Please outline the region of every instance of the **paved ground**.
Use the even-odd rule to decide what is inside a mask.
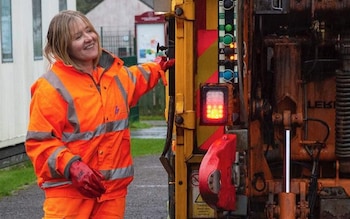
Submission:
[[[167,174],[159,160],[159,155],[156,156],[149,156],[139,157],[134,160],[135,164],[135,178],[129,189],[129,193],[127,197],[127,201],[126,214],[125,219],[167,219],[167,209],[168,189]]]
[[[132,130],[131,132],[131,136],[132,138],[136,138],[151,139],[151,138],[164,139],[166,138],[166,125],[167,125],[165,121],[144,121],[144,123],[147,123],[151,125],[152,127],[146,129],[142,129]]]
[[[167,200],[168,196],[167,181],[167,173],[163,168],[159,160],[159,155],[154,155],[150,156],[142,156],[134,159],[135,169],[135,179],[129,187],[129,192],[127,198],[127,202],[125,219],[167,219]],[[14,195],[0,199],[0,219],[40,219],[43,215],[42,211],[43,193],[36,185],[31,185],[15,193]],[[165,138],[165,127],[161,121],[162,127],[154,127],[149,130],[139,131],[142,134],[132,133],[132,137],[137,137],[140,135],[145,139],[145,133],[150,132],[153,136],[157,136],[160,138]]]
[[[167,197],[168,193],[167,186],[167,176],[165,171],[159,161],[159,155],[155,155],[153,156],[145,156],[134,158],[135,168],[135,178],[129,188],[129,193],[127,197],[127,203],[125,219],[167,219]],[[19,191],[14,195],[0,199],[0,219],[39,219],[43,216],[42,211],[43,193],[36,185],[32,185]]]

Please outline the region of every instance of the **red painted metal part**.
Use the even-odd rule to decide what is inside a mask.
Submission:
[[[215,209],[226,210],[235,210],[236,196],[236,190],[232,178],[232,166],[235,161],[236,147],[236,135],[232,134],[225,134],[220,138],[215,141],[209,148],[201,163],[199,170],[199,187],[200,193],[204,201],[210,206]]]

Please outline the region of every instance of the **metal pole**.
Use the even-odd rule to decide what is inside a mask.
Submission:
[[[102,42],[104,42],[103,38],[104,38],[103,32],[103,28],[101,25],[100,30],[100,35],[101,47],[104,47],[104,43]]]
[[[287,129],[285,132],[285,166],[285,192],[288,193],[290,192],[290,155],[291,151],[290,140],[290,130]]]

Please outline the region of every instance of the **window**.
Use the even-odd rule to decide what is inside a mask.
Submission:
[[[67,10],[67,0],[59,0],[59,11]]]
[[[11,4],[11,0],[1,0],[1,40],[1,45],[2,61],[3,63],[8,62],[12,62],[13,60],[12,36],[12,21]]]
[[[32,4],[33,22],[33,40],[34,56],[34,60],[41,60],[43,57],[42,48],[43,50],[42,41],[42,17],[41,4],[41,0],[32,0]]]

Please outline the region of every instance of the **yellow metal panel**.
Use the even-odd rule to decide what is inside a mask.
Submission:
[[[200,89],[200,84],[203,83],[207,82],[210,77],[214,74],[217,74],[217,62],[218,46],[218,42],[216,39],[205,51],[202,55],[198,57],[198,72],[196,76],[196,89]],[[197,121],[197,127],[196,125],[197,135],[197,140],[198,146],[201,146],[212,134],[216,132],[219,127],[217,126],[201,126],[199,125],[199,121]],[[211,11],[217,11],[213,9],[212,9]],[[214,8],[217,8],[216,4]],[[209,6],[212,7],[214,6]],[[209,15],[212,16],[214,15]],[[217,19],[212,19],[215,20]]]
[[[176,106],[177,116],[181,116],[181,113],[184,113],[193,111],[194,103],[194,96],[193,98],[194,88],[193,86],[194,82],[194,56],[193,52],[194,44],[193,46],[194,31],[192,18],[194,17],[194,1],[186,0],[185,1],[175,0],[175,8],[180,7],[184,12],[185,17],[177,16],[175,22],[176,39],[175,46],[175,72],[176,76],[175,87],[176,97],[183,97],[176,101]],[[188,129],[185,127],[177,127],[176,137],[175,176],[175,215],[177,219],[187,218],[188,206],[188,196],[187,192],[188,186],[187,182],[188,170],[186,160],[191,157],[194,143],[193,135],[193,129]]]
[[[218,44],[217,39],[211,46],[207,48],[205,52],[199,57],[198,58],[198,73],[196,76],[196,88],[198,89],[200,84],[206,82],[211,75],[217,71],[217,62],[218,56],[217,58],[218,50]]]
[[[218,20],[212,18],[216,18],[218,15],[217,7],[218,5],[218,1],[216,0],[206,0],[206,9],[207,7],[206,14],[206,29],[209,30],[216,30],[218,25]]]

